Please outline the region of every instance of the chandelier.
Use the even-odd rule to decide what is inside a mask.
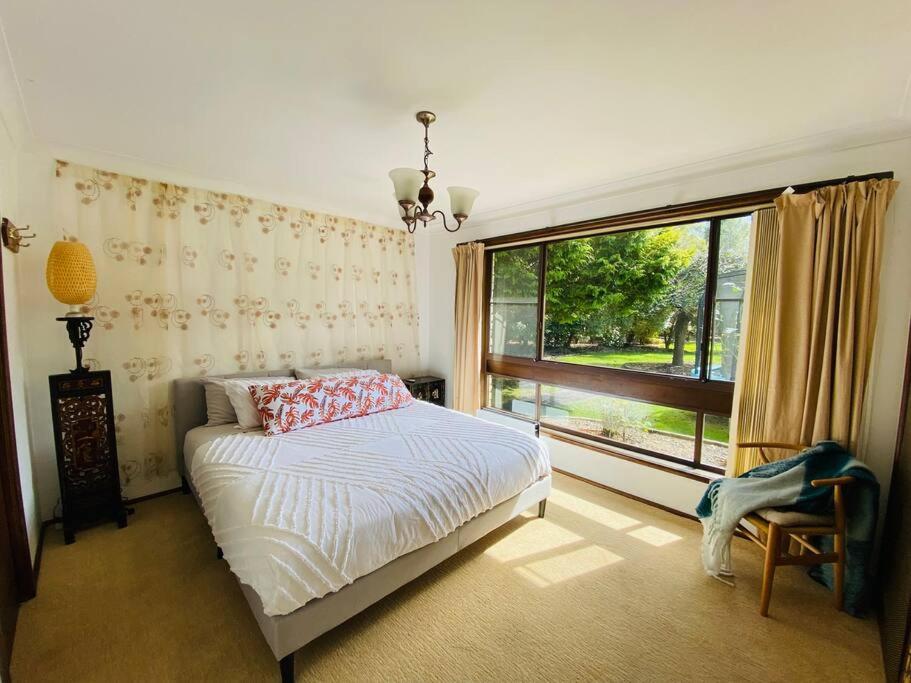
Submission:
[[[428,111],[418,111],[415,119],[424,126],[424,169],[397,168],[390,171],[389,176],[395,188],[395,197],[400,209],[399,213],[409,232],[413,234],[419,221],[426,225],[438,216],[442,218],[444,228],[449,232],[456,232],[468,216],[479,191],[465,187],[452,186],[447,188],[449,194],[452,214],[457,224],[451,229],[447,223],[445,213],[440,210],[430,211],[429,207],[434,199],[434,193],[429,184],[430,180],[435,177],[436,173],[427,166],[431,153],[429,146],[429,127],[436,119],[436,115]]]

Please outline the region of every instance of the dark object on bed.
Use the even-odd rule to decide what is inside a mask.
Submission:
[[[444,406],[445,400],[445,380],[441,378],[432,376],[421,376],[402,380],[415,399],[426,401],[435,405]]]
[[[86,524],[103,520],[114,520],[121,529],[127,525],[127,511],[122,501],[115,435],[111,380],[110,371],[83,372],[49,376],[51,407],[63,513],[64,540],[68,544],[74,542],[76,529]]]

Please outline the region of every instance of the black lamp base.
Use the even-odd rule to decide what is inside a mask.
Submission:
[[[66,316],[56,318],[57,321],[65,322],[69,339],[75,350],[76,358],[76,368],[69,371],[74,374],[79,374],[88,372],[88,368],[83,366],[82,361],[82,350],[86,342],[89,338],[92,327],[94,318],[90,316]]]

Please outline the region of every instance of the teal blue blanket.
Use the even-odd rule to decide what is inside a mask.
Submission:
[[[790,458],[759,466],[735,478],[723,478],[711,482],[695,510],[704,527],[703,560],[707,573],[714,575],[730,574],[730,541],[737,525],[743,516],[758,509],[772,507],[814,514],[828,514],[834,510],[833,487],[814,488],[810,482],[815,479],[854,476],[858,483],[845,489],[847,525],[846,532],[846,569],[844,599],[845,611],[860,617],[868,603],[869,575],[878,510],[879,486],[872,472],[835,442],[824,441]],[[831,589],[833,584],[833,564],[811,567],[809,574]],[[821,537],[818,543],[825,553],[832,548],[832,537]]]

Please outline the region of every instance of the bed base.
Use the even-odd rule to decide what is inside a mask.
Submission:
[[[264,637],[278,663],[282,683],[292,683],[294,679],[294,655],[296,651],[398,589],[538,503],[538,517],[544,517],[547,499],[552,485],[552,477],[548,475],[511,498],[469,521],[440,540],[396,559],[371,573],[358,579],[334,593],[311,601],[290,614],[272,617],[265,614],[258,594],[247,584],[239,584]],[[191,483],[187,485],[199,504],[199,497]],[[216,555],[221,556],[220,547]]]

